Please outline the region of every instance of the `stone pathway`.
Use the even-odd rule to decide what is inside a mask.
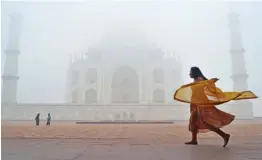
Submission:
[[[65,125],[59,124],[48,128],[43,126],[39,127],[24,125],[19,124],[20,128],[15,125],[6,125],[2,126],[2,159],[5,160],[90,160],[177,160],[262,160],[262,127],[250,125],[241,125],[229,127],[224,129],[233,135],[227,148],[222,147],[223,139],[212,133],[204,134],[199,137],[199,146],[185,146],[184,141],[190,140],[190,133],[187,132],[186,126],[174,125],[110,125],[79,125]],[[52,135],[44,136],[48,133]],[[35,133],[29,133],[33,131]]]

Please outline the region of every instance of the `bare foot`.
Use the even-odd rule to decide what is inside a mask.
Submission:
[[[198,142],[196,141],[189,141],[191,142],[187,142],[184,144],[189,145],[198,145]]]
[[[227,135],[222,139],[224,139],[224,143],[223,147],[226,147],[230,138],[230,135],[229,134],[225,134]]]

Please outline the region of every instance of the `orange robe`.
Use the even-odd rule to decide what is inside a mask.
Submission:
[[[224,92],[220,89],[215,86],[215,82],[219,79],[213,79],[209,80],[205,80],[197,81],[196,82],[181,86],[174,95],[174,99],[186,103],[190,103],[190,111],[191,113],[189,123],[189,131],[205,132],[209,131],[209,127],[204,124],[206,123],[216,128],[220,128],[229,124],[234,120],[235,116],[217,109],[214,105],[218,105],[234,100],[248,99],[257,98],[255,94],[250,91],[238,92]]]
[[[190,106],[191,113],[190,115],[189,126],[189,130],[192,131],[203,132],[201,133],[210,131],[209,130],[209,127],[204,124],[206,123],[216,128],[221,128],[229,124],[234,120],[235,116],[228,113],[222,111],[218,109],[214,106],[206,107],[200,107],[196,105],[192,104]]]

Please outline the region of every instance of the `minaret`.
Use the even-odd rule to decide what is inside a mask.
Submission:
[[[7,45],[7,47],[5,50],[6,57],[4,69],[4,73],[2,76],[2,103],[5,104],[16,104],[17,102],[17,86],[19,77],[18,76],[18,56],[20,52],[19,48],[19,44],[21,27],[22,16],[19,14],[15,13],[10,15],[9,30],[9,37]]]
[[[231,12],[229,15],[229,21],[230,37],[231,49],[230,49],[232,64],[232,71],[233,89],[235,91],[241,91],[248,90],[248,81],[247,83],[248,76],[246,68],[245,63],[244,53],[245,51],[242,44],[241,34],[240,29],[240,25],[239,14],[235,13],[236,12]],[[236,118],[241,119],[248,119],[253,118],[253,107],[251,102],[247,100],[243,100],[241,101],[237,101],[232,104],[231,111],[236,114]]]

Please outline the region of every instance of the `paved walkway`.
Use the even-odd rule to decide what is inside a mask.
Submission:
[[[233,135],[227,148],[222,147],[223,140],[213,133],[209,133],[199,136],[199,146],[187,146],[182,143],[190,139],[190,133],[187,132],[187,127],[184,125],[98,125],[66,125],[58,124],[50,127],[40,126],[38,127],[26,125],[2,125],[2,159],[5,160],[93,160],[181,160],[262,160],[262,126],[249,124],[241,125],[233,124],[224,130]],[[49,137],[45,135],[49,133]]]

